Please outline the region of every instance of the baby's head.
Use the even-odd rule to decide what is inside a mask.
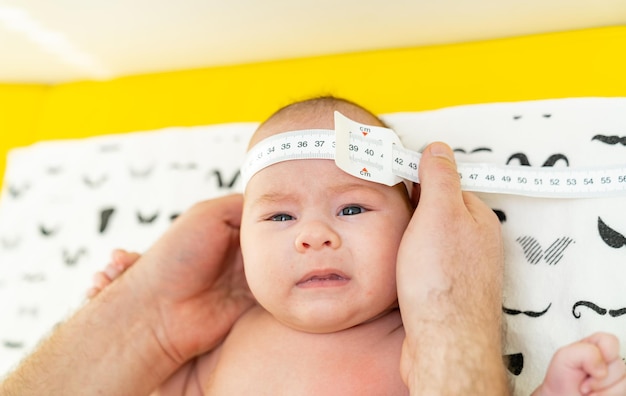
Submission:
[[[291,104],[280,109],[273,114],[264,122],[258,127],[249,144],[249,149],[262,140],[271,136],[284,132],[307,129],[334,129],[334,111],[338,111],[347,117],[355,121],[368,125],[385,126],[379,118],[364,108],[347,100],[333,97],[321,97]]]
[[[252,176],[246,187],[241,233],[241,241],[247,280],[258,302],[284,324],[299,330],[318,333],[339,331],[368,321],[396,306],[395,266],[397,249],[413,210],[403,182],[392,187],[356,178],[340,170],[333,161],[324,159],[303,159],[282,162],[266,167]],[[319,98],[293,104],[278,111],[259,127],[251,140],[250,147],[264,139],[280,133],[308,129],[334,129],[334,112],[338,111],[353,120],[369,125],[384,126],[376,116],[356,104],[337,98]]]

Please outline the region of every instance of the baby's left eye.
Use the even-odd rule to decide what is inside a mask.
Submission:
[[[348,206],[344,208],[339,212],[340,217],[341,216],[347,216],[359,214],[363,213],[366,211],[363,207],[357,206]]]

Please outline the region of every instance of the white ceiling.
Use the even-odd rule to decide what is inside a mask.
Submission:
[[[107,79],[127,75],[360,51],[451,43],[616,25],[626,25],[626,0],[180,0],[0,0],[0,83],[56,83],[80,80]]]

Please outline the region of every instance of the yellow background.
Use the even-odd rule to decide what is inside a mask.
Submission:
[[[295,100],[315,95],[331,94],[345,97],[360,103],[376,113],[426,110],[461,104],[589,96],[626,96],[626,26],[619,26],[460,44],[365,52],[301,59],[133,76],[100,82],[89,81],[48,86],[0,84],[0,184],[4,173],[6,152],[11,148],[46,139],[69,138],[154,129],[170,126],[198,125],[244,121],[261,121],[277,108]]]

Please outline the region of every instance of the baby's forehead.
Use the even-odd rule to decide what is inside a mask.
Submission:
[[[298,158],[275,163],[264,167],[256,172],[254,176],[250,178],[249,183],[253,183],[257,180],[261,181],[263,185],[274,185],[291,186],[295,181],[299,182],[293,186],[306,190],[308,184],[317,183],[338,184],[356,182],[361,183],[365,183],[365,181],[349,174],[340,169],[332,159],[307,158]],[[285,184],[288,180],[290,184]]]
[[[329,198],[334,194],[339,195],[347,193],[376,192],[384,195],[398,189],[397,186],[390,186],[358,178],[345,172],[338,167],[333,160],[323,159],[298,159],[276,163],[264,168],[257,172],[249,181],[249,185],[253,186],[252,190],[246,188],[246,192],[253,191],[253,195],[289,196],[300,195],[306,196],[314,189],[326,192],[324,196]]]

